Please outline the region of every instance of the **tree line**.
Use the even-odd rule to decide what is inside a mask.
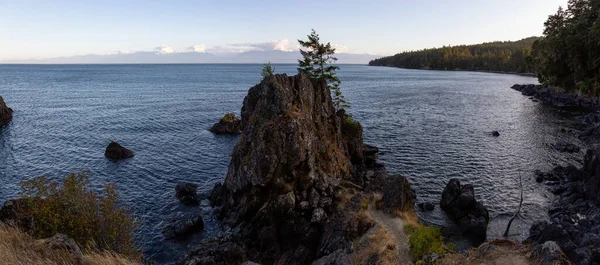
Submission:
[[[543,37],[533,43],[531,55],[529,59],[529,65],[536,73],[540,82],[546,85],[559,86],[572,91],[579,91],[597,96],[600,92],[600,0],[569,0],[567,9],[559,8],[556,14],[550,16],[544,25]]]
[[[374,66],[388,66],[412,69],[453,70],[486,71],[495,71],[524,73],[530,71],[526,63],[528,57],[531,51],[531,46],[539,37],[530,37],[519,41],[493,42],[474,45],[446,46],[441,48],[423,49],[425,50],[403,52],[398,54],[373,60],[368,64]]]

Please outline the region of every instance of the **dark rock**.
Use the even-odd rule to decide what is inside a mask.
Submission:
[[[115,160],[119,160],[133,157],[135,154],[131,151],[125,148],[116,142],[112,141],[107,147],[105,153],[105,157]]]
[[[216,134],[237,134],[241,133],[242,126],[241,124],[241,120],[232,113],[227,113],[221,118],[219,122],[215,124],[211,127],[210,131]]]
[[[492,131],[491,135],[495,137],[499,137],[500,135],[498,131]]]
[[[1,127],[7,124],[12,120],[12,116],[13,110],[6,105],[3,98],[0,95],[0,127]]]
[[[549,263],[553,261],[560,261],[562,256],[562,251],[560,247],[556,242],[552,241],[546,241],[545,243],[536,245],[534,248],[533,252],[534,256],[535,257],[545,262]]]
[[[434,210],[435,206],[432,202],[421,202],[423,203],[419,203],[418,206],[421,210],[422,211],[426,212]]]
[[[571,143],[569,143],[563,140],[560,140],[554,144],[553,147],[557,150],[561,152],[566,152],[570,153],[579,152],[580,150],[580,148],[578,146]]]
[[[376,167],[378,157],[379,153],[379,149],[376,147],[371,145],[365,144],[363,146],[363,152],[365,159],[365,163],[368,168]]]
[[[34,218],[26,214],[30,208],[29,204],[26,199],[7,200],[4,205],[0,210],[0,221],[9,224],[14,225],[23,231],[28,232],[33,231],[34,227]]]
[[[583,178],[583,182],[586,189],[587,198],[593,201],[597,204],[600,204],[600,145],[588,150],[587,151],[584,158],[584,162],[583,171],[585,174]]]
[[[176,197],[185,205],[189,206],[194,205],[198,205],[200,201],[200,198],[197,193],[197,186],[196,184],[188,183],[181,183],[176,185],[175,189],[176,193]]]
[[[198,233],[202,231],[204,227],[204,222],[202,217],[199,213],[192,217],[187,217],[172,219],[168,225],[164,227],[162,232],[166,239],[175,239],[180,240],[185,239],[196,233]]]
[[[45,240],[45,245],[52,249],[58,249],[67,250],[80,264],[83,260],[83,254],[80,248],[74,240],[63,234],[57,234],[52,237]]]
[[[445,211],[452,220],[457,223],[462,232],[469,237],[475,242],[483,242],[486,238],[487,225],[489,221],[489,214],[486,208],[474,198],[474,189],[472,185],[461,185],[457,179],[451,179],[443,191],[440,203],[441,208]]]

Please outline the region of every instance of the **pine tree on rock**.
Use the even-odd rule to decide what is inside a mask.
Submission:
[[[305,50],[299,49],[303,59],[298,60],[299,65],[298,70],[300,73],[304,73],[314,80],[324,80],[332,93],[332,99],[336,110],[344,109],[350,107],[350,105],[345,99],[340,88],[340,79],[336,76],[336,72],[340,67],[331,64],[338,60],[335,56],[334,58],[335,50],[330,43],[322,44],[318,35],[313,28],[307,40],[298,40],[299,43]]]

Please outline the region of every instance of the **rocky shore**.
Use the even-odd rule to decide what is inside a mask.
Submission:
[[[575,93],[568,93],[563,89],[546,87],[538,85],[514,85],[512,88],[522,92],[526,96],[530,96],[534,99],[559,108],[574,108],[583,109],[592,112],[577,118],[585,129],[579,132],[579,137],[588,148],[583,159],[584,163],[583,168],[578,168],[572,165],[558,166],[549,172],[535,171],[536,181],[545,183],[551,192],[556,195],[549,212],[550,220],[537,222],[530,228],[530,236],[527,241],[539,247],[556,245],[577,265],[600,264],[600,147],[597,146],[600,141],[600,114],[595,113],[600,107],[599,100]],[[569,152],[579,152],[579,147],[565,142],[561,142],[554,145],[557,150]]]
[[[550,104],[557,107],[563,107],[579,108],[591,111],[596,111],[600,110],[600,103],[597,99],[589,97],[581,93],[571,93],[562,88],[530,84],[524,85],[515,84],[511,88],[521,92],[525,96],[531,97],[531,99]]]
[[[357,244],[374,226],[373,220],[364,216],[364,209],[372,197],[364,194],[378,194],[380,198],[377,203],[382,211],[412,211],[413,194],[405,177],[388,175],[384,168],[376,162],[377,148],[363,144],[361,125],[350,118],[342,111],[335,112],[329,91],[324,82],[313,82],[306,76],[301,74],[295,76],[273,75],[251,88],[245,98],[241,112],[242,133],[233,151],[229,169],[223,184],[216,185],[210,195],[211,204],[216,208],[216,214],[228,228],[225,234],[206,240],[198,246],[191,249],[177,264],[185,265],[200,264],[239,264],[250,261],[262,264],[352,264],[359,250]],[[375,264],[384,257],[376,253],[367,257]]]

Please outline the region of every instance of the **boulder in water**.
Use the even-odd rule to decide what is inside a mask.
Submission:
[[[241,120],[232,113],[227,113],[222,117],[218,123],[214,124],[210,130],[212,132],[216,134],[237,134],[241,133]]]
[[[112,141],[107,147],[105,153],[105,157],[115,160],[119,160],[133,157],[134,153],[131,151],[122,146],[116,142]]]
[[[196,233],[198,233],[202,231],[204,227],[204,221],[201,215],[199,213],[194,216],[190,217],[185,217],[172,219],[168,225],[164,228],[162,232],[166,239],[185,239]]]
[[[13,110],[6,105],[3,98],[0,95],[0,127],[5,125],[9,123],[12,119],[12,116]]]
[[[176,185],[175,189],[176,193],[176,197],[185,205],[189,206],[194,205],[198,205],[200,201],[200,198],[197,193],[197,186],[196,184],[188,183],[181,183]]]
[[[418,204],[418,207],[422,210],[420,211],[426,212],[433,211],[435,209],[435,205],[431,202],[422,202]]]
[[[499,137],[500,135],[498,131],[492,131],[491,135],[495,137]]]
[[[464,185],[461,185],[459,180],[455,179],[451,179],[445,188],[442,194],[442,198],[440,202],[440,206],[453,221],[457,223],[462,233],[466,235],[476,242],[481,243],[486,239],[487,226],[489,221],[489,214],[486,208],[479,202],[475,199],[473,186],[468,184]]]

